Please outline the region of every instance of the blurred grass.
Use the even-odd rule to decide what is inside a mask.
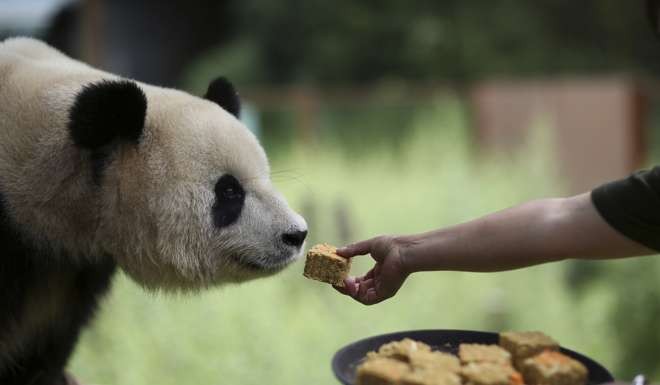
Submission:
[[[302,278],[302,260],[278,276],[181,298],[148,294],[121,275],[92,328],[83,335],[70,370],[88,384],[120,385],[229,384],[335,384],[329,365],[335,351],[354,340],[381,333],[418,328],[449,328],[486,330],[519,329],[542,330],[558,339],[564,346],[586,353],[611,368],[622,359],[610,336],[617,332],[606,316],[615,301],[607,284],[590,286],[578,297],[565,285],[565,263],[550,264],[523,270],[496,274],[478,274],[447,272],[415,274],[394,299],[368,308],[336,293],[331,287]],[[341,130],[354,132],[344,141],[333,140],[332,134],[319,137],[317,143],[292,143],[287,152],[272,157],[274,181],[295,209],[310,217],[310,243],[321,241],[336,243],[344,241],[337,225],[337,206],[345,207],[354,240],[385,233],[417,232],[452,224],[528,200],[561,193],[561,186],[555,176],[547,132],[541,123],[528,149],[518,154],[497,157],[474,153],[462,106],[452,98],[441,98],[430,103],[396,128],[407,131],[395,148],[383,143],[371,145],[369,136],[360,136],[359,118]],[[371,264],[366,256],[355,263],[354,273],[367,271]]]

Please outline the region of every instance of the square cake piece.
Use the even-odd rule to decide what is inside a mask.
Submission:
[[[523,363],[521,369],[527,385],[583,385],[587,383],[588,371],[584,365],[578,361],[559,352],[553,351],[545,351],[537,355],[527,359]]]
[[[386,358],[395,359],[407,363],[411,362],[411,355],[420,352],[430,353],[431,349],[429,345],[418,341],[415,341],[409,338],[405,338],[399,341],[394,341],[381,345],[377,352],[367,352],[367,359],[382,358]]]
[[[342,257],[336,254],[336,247],[324,243],[312,247],[308,252],[306,256],[306,260],[303,275],[308,278],[332,284],[332,285],[344,287],[344,280],[349,274],[351,263],[350,259]]]
[[[559,349],[559,345],[555,340],[541,332],[533,331],[528,332],[502,332],[499,336],[499,344],[512,354],[515,367],[519,369],[521,368],[524,360],[546,350],[550,350],[555,351]]]
[[[465,364],[472,362],[487,362],[504,365],[512,365],[511,360],[511,355],[508,351],[497,345],[469,344],[464,343],[459,345],[459,350],[458,355],[462,363]]]
[[[452,354],[436,351],[416,350],[418,351],[410,352],[408,357],[411,367],[415,370],[432,370],[436,372],[445,372],[459,374],[461,366],[458,358]]]
[[[461,385],[461,378],[455,373],[431,369],[425,369],[423,370],[415,370],[406,374],[404,374],[397,385]]]
[[[462,367],[461,373],[464,385],[523,385],[523,379],[522,375],[510,366],[485,362],[487,363],[476,363],[472,362]]]
[[[356,377],[356,385],[391,385],[398,384],[400,379],[411,370],[408,365],[400,361],[386,358],[373,358],[365,361],[357,368]]]

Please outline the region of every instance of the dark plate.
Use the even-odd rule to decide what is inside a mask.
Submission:
[[[456,354],[460,343],[498,344],[498,334],[490,332],[459,330],[413,330],[380,335],[357,341],[342,348],[334,356],[332,362],[332,368],[335,375],[340,382],[345,385],[354,385],[356,367],[360,364],[367,352],[376,350],[382,345],[389,342],[400,340],[407,337],[428,344],[435,350]],[[595,361],[581,354],[561,347],[561,352],[579,361],[586,366],[589,372],[589,385],[594,385],[613,381],[612,375],[601,365]]]

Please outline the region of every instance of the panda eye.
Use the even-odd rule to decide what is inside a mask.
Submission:
[[[228,186],[222,191],[222,195],[224,199],[239,199],[241,194],[239,192],[236,188],[232,186]]]
[[[219,199],[232,200],[241,199],[244,197],[245,193],[242,187],[236,178],[228,174],[221,177],[216,184],[215,189],[216,197]]]
[[[245,192],[240,183],[236,178],[231,175],[227,174],[219,178],[215,186],[215,193],[216,197],[212,212],[216,226],[221,227],[227,226],[235,222],[240,216],[243,206],[245,198]]]

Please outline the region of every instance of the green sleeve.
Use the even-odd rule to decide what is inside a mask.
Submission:
[[[651,169],[635,173],[624,179],[604,184],[591,191],[591,199],[601,216],[615,229],[627,237],[649,248],[660,251],[660,166]]]

